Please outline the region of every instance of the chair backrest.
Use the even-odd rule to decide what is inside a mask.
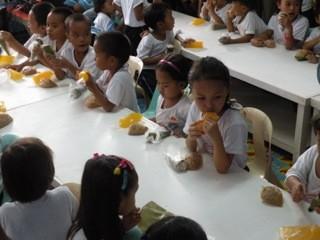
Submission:
[[[139,58],[134,56],[130,56],[128,62],[129,68],[128,66],[128,71],[133,78],[136,84],[140,75],[144,65],[142,60]]]
[[[156,114],[156,111],[158,99],[160,94],[157,88],[156,88],[154,92],[150,103],[146,111],[143,113],[144,117],[151,119],[151,118],[155,118]]]

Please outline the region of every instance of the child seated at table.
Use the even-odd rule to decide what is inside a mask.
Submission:
[[[200,17],[212,22],[214,30],[226,28],[226,27],[228,16],[227,12],[231,6],[228,2],[227,0],[206,0],[208,1],[204,2],[202,8],[201,7]]]
[[[1,170],[3,179],[3,183],[9,195],[14,201],[6,203],[0,207],[0,226],[9,239],[33,239],[37,240],[44,239],[49,240],[66,239],[67,233],[75,217],[78,206],[75,198],[66,187],[58,187],[52,190],[48,190],[50,187],[54,177],[54,168],[52,152],[40,139],[34,138],[21,138],[6,149],[1,158]]]
[[[285,184],[287,187],[291,195],[294,202],[299,202],[302,200],[310,200],[317,197],[320,192],[320,160],[319,156],[320,142],[320,114],[314,117],[312,123],[314,132],[316,136],[316,144],[312,146],[303,153],[297,160],[294,165],[290,168],[286,174]]]
[[[93,97],[88,97],[86,104],[89,107],[96,107],[101,106],[107,112],[115,111],[121,108],[128,108],[133,111],[139,112],[133,80],[128,71],[128,66],[127,62],[130,55],[130,43],[128,38],[124,35],[118,32],[107,32],[98,36],[95,42],[94,47],[96,55],[96,66],[100,69],[104,71],[103,73],[96,82],[90,77],[86,84],[87,88],[93,93]]]
[[[180,137],[184,135],[182,130],[185,124],[188,113],[191,103],[191,101],[188,96],[184,94],[184,90],[188,84],[188,74],[190,69],[192,65],[192,61],[179,54],[175,55],[170,55],[163,59],[158,63],[156,67],[156,71],[157,87],[160,93],[157,104],[156,111],[156,122],[160,125],[165,127],[169,130],[176,136]]]
[[[105,239],[120,240],[125,239],[136,240],[140,240],[141,232],[136,226],[140,220],[140,215],[139,210],[135,204],[135,196],[138,189],[138,175],[131,162],[118,156],[110,155],[100,155],[96,153],[93,157],[86,162],[82,177],[81,188],[80,204],[77,216],[72,226],[69,231],[67,240],[90,239]]]
[[[69,7],[73,9],[74,12],[81,13],[93,7],[94,1],[92,0],[65,0],[64,3],[64,5]]]
[[[97,34],[105,32],[114,31],[116,30],[116,25],[114,20],[115,14],[115,5],[113,4],[113,0],[96,0],[94,3],[95,12],[98,14],[94,20],[94,29],[97,33]]]
[[[247,152],[247,137],[248,131],[246,122],[243,118],[239,110],[242,107],[237,104],[229,101],[230,91],[230,76],[228,68],[221,62],[215,58],[211,57],[205,57],[196,62],[192,68],[189,75],[189,82],[191,86],[192,93],[194,100],[190,108],[184,129],[183,130],[188,136],[186,140],[187,146],[192,155],[186,159],[187,163],[188,169],[193,170],[197,169],[201,167],[202,159],[200,153],[200,149],[212,154],[213,162],[218,173],[226,173],[233,164],[241,168],[246,168]],[[199,122],[203,118],[206,113],[215,113],[217,117]]]
[[[231,6],[230,10],[228,10],[227,26],[228,32],[232,33],[233,32],[238,32],[241,36],[238,38],[232,38],[229,36],[220,37],[219,41],[223,44],[247,43],[255,36],[264,32],[267,28],[263,21],[256,13],[253,9],[253,5],[250,1],[246,0],[233,0]]]
[[[156,85],[155,72],[155,66],[160,60],[164,58],[167,52],[167,48],[168,44],[173,44],[175,37],[173,31],[174,23],[174,19],[172,15],[172,12],[168,5],[163,3],[153,3],[148,9],[145,13],[145,23],[152,31],[148,34],[143,37],[137,49],[137,56],[142,59],[144,64],[144,68],[142,72],[138,81],[141,86],[145,91],[147,95],[151,98],[155,89]]]
[[[268,29],[261,34],[257,36],[250,41],[253,46],[260,47],[266,46],[275,47],[274,43],[266,40],[272,40],[277,43],[282,44],[289,50],[295,49],[301,47],[304,40],[309,27],[308,19],[300,15],[301,0],[277,0],[277,6],[279,10],[280,10],[278,14],[272,16],[268,24]]]

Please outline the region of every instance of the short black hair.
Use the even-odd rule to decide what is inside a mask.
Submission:
[[[147,240],[173,240],[171,239],[178,240],[207,240],[206,234],[200,225],[194,221],[188,218],[179,216],[169,216],[171,217],[166,217],[150,226],[146,232],[142,239]]]
[[[256,7],[256,5],[255,0],[232,0],[232,2],[236,2],[240,3],[240,4],[245,6],[249,8],[251,10],[255,9]]]
[[[49,13],[54,7],[51,3],[47,2],[40,2],[42,3],[38,3],[33,6],[30,11],[34,14],[35,19],[38,24],[38,25],[42,26],[46,26],[47,18],[47,16]]]
[[[67,17],[65,21],[66,30],[68,33],[70,25],[73,22],[83,22],[87,23],[89,31],[90,31],[91,24],[90,21],[87,16],[84,15],[80,13],[75,13]]]
[[[102,9],[104,4],[105,4],[106,1],[109,1],[107,0],[93,0],[94,7],[94,11],[97,13],[101,12]]]
[[[53,9],[53,11],[52,9],[50,13],[53,14],[60,15],[63,19],[64,22],[65,20],[68,16],[69,16],[73,14],[73,12],[70,8],[64,7],[57,7]]]
[[[47,146],[38,138],[29,137],[27,138],[21,138],[7,148],[4,152],[1,158],[1,168],[4,186],[9,195],[13,200],[25,203],[34,201],[43,196],[51,184],[55,173],[53,162],[52,150]]]
[[[157,23],[159,22],[163,22],[165,18],[166,12],[167,10],[171,10],[171,9],[168,4],[162,3],[152,3],[147,9],[144,15],[145,24],[154,30],[158,29],[157,28]]]
[[[131,49],[131,47],[129,39],[123,34],[119,32],[106,32],[99,35],[96,40],[99,44],[103,52],[104,52],[109,55],[113,56],[118,59],[119,63],[119,66],[122,67],[128,60],[130,55]]]

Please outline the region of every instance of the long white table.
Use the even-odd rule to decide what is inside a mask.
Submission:
[[[128,136],[125,129],[120,129],[118,125],[119,118],[128,114],[129,110],[122,110],[116,113],[104,113],[102,109],[90,110],[83,107],[83,99],[71,100],[66,94],[14,109],[8,112],[15,119],[12,124],[0,130],[0,134],[8,132],[13,132],[23,136],[38,136],[53,149],[57,179],[62,182],[80,182],[84,164],[95,152],[120,155],[129,159],[134,163],[139,175],[139,190],[137,194],[137,204],[141,206],[152,200],[174,213],[192,218],[201,224],[210,236],[217,240],[277,240],[279,228],[283,226],[315,223],[320,224],[320,216],[314,213],[307,213],[305,204],[298,205],[293,202],[288,194],[284,193],[285,202],[282,208],[266,206],[260,201],[260,193],[262,186],[269,185],[265,181],[240,169],[233,169],[226,175],[218,174],[208,156],[204,156],[205,160],[204,166],[201,170],[179,174],[173,171],[168,165],[165,159],[165,153],[178,154],[186,154],[183,139],[169,138],[157,145],[147,145],[143,136],[139,137]],[[157,128],[155,124],[145,121],[150,128]]]
[[[175,12],[175,28],[182,30],[185,35],[204,42],[204,49],[182,49],[182,52],[185,56],[195,60],[207,56],[213,56],[224,62],[230,70],[232,76],[252,85],[276,95],[297,104],[296,119],[284,119],[283,121],[289,122],[293,121],[294,138],[289,139],[275,133],[274,143],[292,153],[295,161],[298,154],[303,151],[308,143],[309,132],[310,128],[308,122],[310,118],[310,98],[320,94],[320,88],[316,76],[316,65],[310,64],[306,62],[299,62],[294,59],[295,51],[287,51],[283,46],[279,45],[274,49],[260,48],[253,47],[248,44],[243,44],[223,45],[218,42],[218,38],[227,31],[225,30],[213,31],[209,23],[199,26],[193,26],[191,23],[193,18],[183,14]],[[287,109],[283,109],[283,118],[285,118]],[[278,108],[277,104],[274,102],[272,108]],[[277,125],[274,121],[275,128],[277,131]]]

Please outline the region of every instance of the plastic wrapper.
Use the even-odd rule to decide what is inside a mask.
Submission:
[[[171,132],[169,131],[158,131],[150,132],[152,131],[148,132],[147,132],[145,136],[146,136],[146,142],[151,144],[155,144],[159,143],[164,139],[170,136],[171,134]]]
[[[168,163],[168,164],[171,168],[177,172],[186,172],[188,168],[187,165],[187,161],[186,163],[185,158],[180,155],[173,155],[169,153],[166,154],[166,159]]]

